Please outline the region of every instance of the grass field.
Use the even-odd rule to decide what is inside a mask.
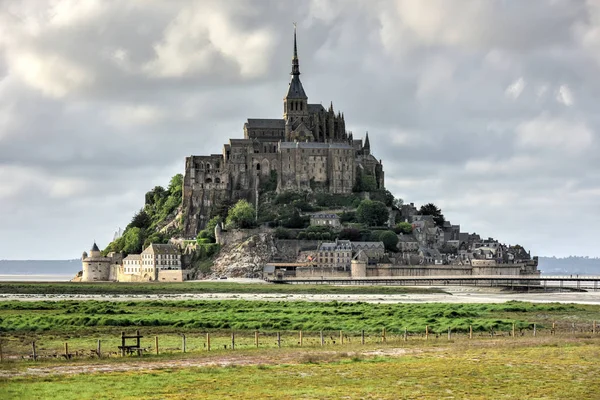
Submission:
[[[367,342],[378,341],[384,327],[388,335],[403,335],[405,330],[412,335],[423,335],[426,326],[432,335],[444,335],[449,328],[455,334],[468,332],[471,326],[476,335],[487,334],[492,330],[498,334],[508,333],[514,324],[518,334],[531,335],[534,322],[539,333],[548,332],[555,320],[559,331],[577,333],[591,332],[592,320],[600,320],[600,306],[583,305],[543,304],[512,302],[501,304],[444,304],[438,303],[408,304],[285,302],[231,300],[223,301],[179,301],[154,300],[148,301],[107,302],[103,301],[46,301],[28,302],[10,301],[0,302],[0,332],[5,354],[31,354],[31,342],[36,341],[40,355],[60,353],[66,341],[73,351],[86,352],[96,348],[97,339],[101,339],[104,352],[116,352],[121,331],[131,333],[138,329],[145,337],[143,347],[152,349],[154,336],[159,336],[163,351],[181,349],[183,333],[187,336],[187,350],[192,351],[204,351],[206,332],[213,335],[213,349],[229,345],[231,332],[237,335],[236,345],[238,349],[254,347],[254,332],[259,330],[261,347],[276,347],[275,333],[281,331],[283,346],[294,346],[298,340],[298,331],[304,331],[304,339],[307,344],[320,342],[319,332],[324,330],[327,343],[337,339],[340,329],[349,341],[357,341],[361,331],[365,330]]]
[[[488,399],[492,398],[529,399],[600,399],[600,347],[597,339],[566,340],[549,338],[539,343],[518,338],[514,340],[503,340],[484,342],[449,342],[442,346],[430,345],[400,349],[382,345],[363,350],[340,352],[325,351],[317,352],[300,349],[246,351],[238,358],[227,357],[228,367],[194,366],[189,359],[172,364],[147,364],[134,369],[100,373],[92,366],[80,366],[75,373],[50,369],[10,378],[0,378],[0,399],[226,399],[268,398],[285,399],[305,398],[316,399],[358,398],[389,399],[434,399],[449,398]],[[109,367],[103,366],[102,371],[111,371]]]
[[[146,283],[103,282],[85,283],[57,282],[0,282],[0,294],[57,294],[120,295],[169,294],[200,293],[246,293],[268,294],[272,293],[285,294],[407,294],[444,293],[444,290],[437,289],[390,286],[343,286],[321,285],[295,285],[252,283],[221,282],[199,282],[165,283],[158,282]]]

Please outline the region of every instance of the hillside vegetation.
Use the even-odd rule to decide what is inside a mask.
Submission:
[[[112,252],[121,252],[125,255],[132,253],[139,253],[151,243],[164,243],[168,242],[169,238],[180,233],[180,221],[176,221],[177,214],[180,209],[182,201],[183,177],[180,173],[171,178],[168,189],[158,186],[145,194],[145,204],[133,217],[131,221],[127,226],[122,236],[109,244],[104,251],[105,254]],[[173,226],[168,229],[164,229],[167,224],[174,222]]]

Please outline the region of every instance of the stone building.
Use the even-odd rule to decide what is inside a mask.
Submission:
[[[344,270],[348,270],[350,269],[353,252],[353,248],[352,243],[348,240],[337,240],[334,242],[322,243],[317,252],[317,266],[325,268],[338,268]]]
[[[113,280],[113,272],[116,266],[120,264],[122,260],[122,254],[111,252],[106,256],[102,256],[102,254],[95,241],[89,253],[85,252],[82,255],[82,270],[81,281],[85,282],[102,281],[106,281]]]
[[[340,228],[341,224],[339,216],[336,214],[331,214],[320,213],[316,214],[312,214],[310,217],[310,226],[329,226],[335,228]]]
[[[346,130],[345,116],[339,110],[336,114],[332,102],[327,109],[321,104],[311,104],[301,82],[295,30],[291,77],[287,92],[283,99],[283,118],[271,119],[248,119],[243,127],[244,139],[230,139],[223,147],[222,154],[186,157],[183,193],[184,233],[185,237],[195,237],[198,231],[204,227],[219,204],[245,199],[254,205],[261,182],[276,181],[277,191],[290,190],[319,190],[331,193],[345,194],[351,193],[356,182],[364,176],[373,176],[378,188],[384,188],[384,174],[381,161],[372,155],[368,133],[364,140],[354,138],[352,133]]]
[[[150,280],[159,280],[159,274],[161,271],[172,270],[181,270],[181,255],[179,249],[175,246],[171,244],[151,244],[141,252],[141,266],[142,274],[147,275]]]

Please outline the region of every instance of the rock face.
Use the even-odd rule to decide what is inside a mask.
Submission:
[[[277,252],[277,249],[273,237],[270,233],[261,233],[251,236],[242,242],[227,244],[221,250],[212,267],[213,276],[244,277],[260,277],[264,266]]]

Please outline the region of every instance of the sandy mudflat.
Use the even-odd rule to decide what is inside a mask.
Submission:
[[[12,300],[33,301],[48,300],[52,301],[67,300],[133,301],[131,300],[251,300],[274,301],[308,301],[321,302],[334,301],[345,302],[394,303],[500,303],[514,300],[541,303],[557,302],[562,303],[595,304],[600,305],[600,291],[550,293],[552,292],[522,293],[513,293],[503,292],[494,288],[488,288],[459,286],[461,287],[439,287],[449,294],[406,294],[388,295],[366,294],[230,294],[177,294],[169,295],[165,294],[147,295],[56,295],[0,294],[0,301]]]

